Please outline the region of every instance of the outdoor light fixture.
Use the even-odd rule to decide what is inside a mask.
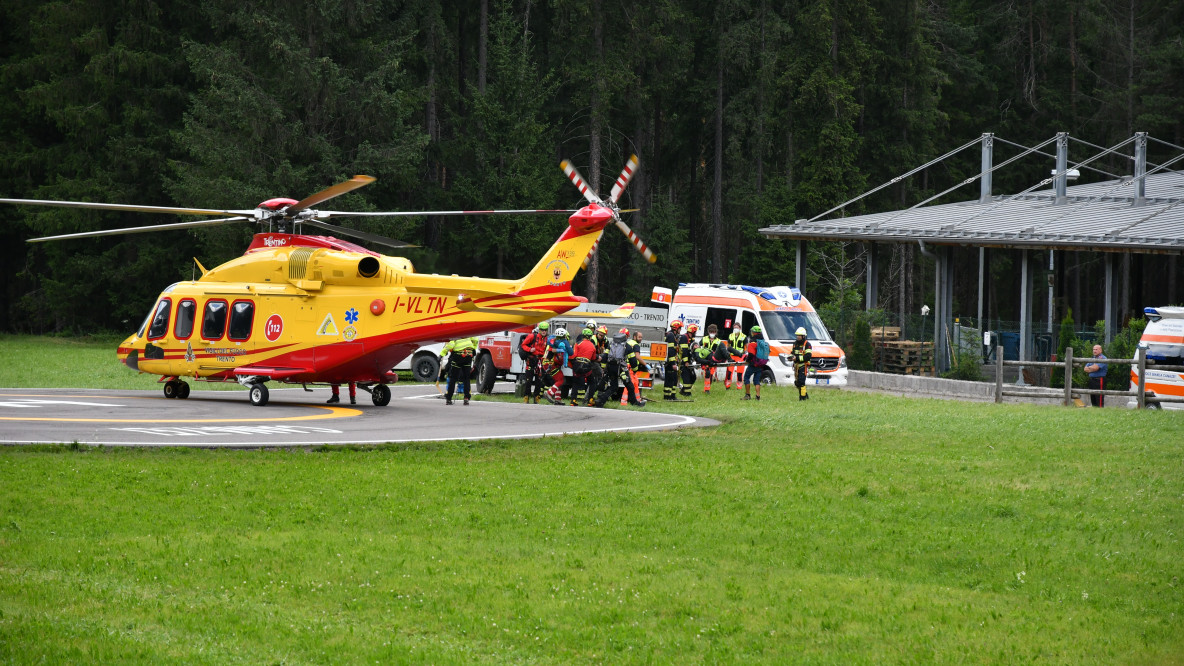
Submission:
[[[930,313],[930,309],[928,305],[923,305],[921,311],[922,316],[926,316]]]
[[[1071,169],[1066,169],[1065,173],[1066,179],[1070,181],[1074,181],[1079,178],[1081,172],[1077,169]],[[1055,177],[1057,174],[1057,170],[1053,169],[1050,173]]]

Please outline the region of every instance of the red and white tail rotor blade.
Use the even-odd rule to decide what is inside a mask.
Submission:
[[[633,153],[628,160],[621,173],[618,177],[610,193],[609,202],[612,204],[616,204],[625,188],[634,176],[639,164],[637,156]]]
[[[565,174],[589,202],[600,205],[604,205],[596,193],[592,192],[590,187],[569,160],[563,160],[560,165]]]
[[[649,249],[646,245],[619,217],[615,217],[614,221],[617,228],[622,231],[629,240],[649,263],[654,263],[657,257]]]
[[[600,235],[594,243],[591,249],[588,254],[585,258],[582,264],[581,269],[586,271],[593,257],[597,251],[600,241],[603,236],[603,230]]]

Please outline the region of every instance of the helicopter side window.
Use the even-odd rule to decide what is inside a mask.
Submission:
[[[174,326],[174,337],[179,340],[186,340],[191,337],[195,321],[196,313],[196,305],[194,299],[183,299],[178,304],[177,316]]]
[[[168,330],[168,326],[171,307],[171,300],[167,298],[163,298],[159,302],[153,315],[152,322],[149,328],[147,337],[149,340],[158,339],[164,337]]]
[[[250,301],[237,301],[233,303],[229,328],[229,339],[237,341],[246,341],[250,336],[252,331],[254,311],[254,304]]]
[[[222,338],[226,328],[228,306],[226,300],[216,299],[212,299],[206,303],[203,315],[202,330],[202,338],[206,340],[218,340]]]

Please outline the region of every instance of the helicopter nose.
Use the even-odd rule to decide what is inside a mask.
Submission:
[[[133,349],[129,351],[123,361],[126,366],[133,370],[138,370],[138,350]]]

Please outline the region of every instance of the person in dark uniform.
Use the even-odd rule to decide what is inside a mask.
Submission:
[[[697,344],[695,338],[699,327],[693,323],[687,326],[685,334],[680,337],[679,343],[680,347],[679,356],[681,367],[679,393],[684,398],[690,397],[696,378],[695,348]]]
[[[804,327],[799,327],[795,333],[796,338],[793,344],[791,352],[795,369],[795,385],[799,391],[799,401],[808,400],[806,385],[807,372],[812,358],[812,345],[806,338],[807,332]]]
[[[672,401],[677,399],[676,394],[678,389],[679,379],[680,339],[686,338],[681,334],[682,324],[681,320],[675,320],[670,323],[670,327],[665,336],[667,352],[664,368],[664,374],[663,399]]]

